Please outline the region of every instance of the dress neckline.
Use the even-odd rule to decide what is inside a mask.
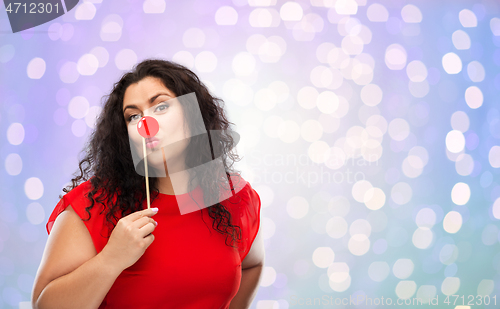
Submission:
[[[170,216],[180,216],[183,214],[188,214],[188,213],[201,210],[198,204],[203,205],[203,191],[199,184],[195,189],[189,192],[183,194],[175,195],[171,195],[158,192],[158,199],[154,206],[151,207],[159,207],[159,214],[164,214]],[[184,208],[182,214],[180,208],[180,207]]]
[[[172,198],[178,196],[176,197],[180,197],[189,196],[190,193],[196,193],[196,191],[198,191],[200,187],[199,183],[196,187],[196,188],[189,192],[182,194],[176,195],[172,195],[159,192],[158,191],[159,196],[162,196]]]

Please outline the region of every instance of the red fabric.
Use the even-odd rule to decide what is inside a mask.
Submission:
[[[221,202],[232,214],[233,224],[241,227],[242,238],[237,250],[225,244],[226,234],[222,234],[212,228],[213,219],[208,215],[208,207],[181,216],[175,196],[162,194],[151,203],[151,207],[159,207],[159,212],[153,218],[159,223],[154,232],[155,239],[140,259],[133,265],[122,272],[115,281],[99,308],[138,308],[207,308],[226,309],[239,289],[241,277],[241,262],[246,256],[255,238],[260,225],[260,197],[247,181],[243,189],[227,200]],[[56,206],[51,215],[46,226],[49,233],[56,218],[69,204],[81,218],[89,218],[84,208],[91,204],[85,194],[92,188],[89,180],[78,186],[65,195]],[[107,243],[105,211],[101,215],[102,208],[96,204],[91,211],[91,219],[84,222],[91,236],[97,252],[101,251]],[[195,190],[195,194],[203,194],[199,185]],[[180,196],[190,198],[188,194]]]

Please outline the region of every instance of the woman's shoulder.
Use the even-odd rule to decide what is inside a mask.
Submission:
[[[74,187],[61,198],[55,207],[50,216],[46,225],[47,232],[49,235],[57,217],[70,205],[74,211],[82,220],[87,228],[91,236],[97,252],[100,252],[107,242],[106,235],[102,235],[105,233],[105,227],[109,227],[105,221],[104,213],[102,212],[104,205],[99,203],[94,203],[93,207],[87,208],[93,204],[88,197],[88,193],[92,191],[93,187],[91,181],[87,180]]]
[[[92,178],[91,178],[77,185],[68,192],[61,198],[67,202],[76,201],[86,205],[92,201],[88,197],[89,193],[94,190],[94,186],[92,183]],[[107,191],[98,184],[98,189],[92,194],[93,199],[102,195],[106,196],[108,195],[103,193]],[[113,197],[113,201],[117,200],[116,199],[116,193]],[[119,192],[118,188],[116,192]]]
[[[225,200],[225,206],[231,209],[237,213],[241,217],[246,215],[250,215],[256,217],[260,209],[260,198],[257,192],[253,188],[249,181],[245,180],[240,174],[236,176],[231,176],[230,178],[232,185],[231,196]]]
[[[234,186],[235,190],[233,191],[234,195],[227,199],[224,204],[234,216],[234,223],[240,227],[242,232],[241,239],[239,246],[241,260],[243,260],[249,251],[253,242],[256,237],[260,226],[261,210],[261,202],[259,194],[255,191],[250,182],[245,180],[240,176]]]
[[[49,234],[53,224],[58,215],[64,211],[69,205],[79,215],[82,220],[89,219],[88,214],[85,209],[92,204],[88,198],[88,194],[92,189],[92,185],[90,179],[79,184],[72,188],[69,192],[65,193],[54,208],[48,220],[46,227]]]
[[[88,180],[83,182],[79,184],[73,188],[62,197],[68,199],[73,199],[81,196],[85,196],[91,191],[92,187],[92,185],[90,179]]]

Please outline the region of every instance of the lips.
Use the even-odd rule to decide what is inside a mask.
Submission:
[[[155,141],[159,141],[159,139],[155,137],[150,137],[152,138],[146,138],[146,143],[154,142]]]
[[[159,143],[159,139],[155,137],[151,137],[153,138],[146,138],[146,147],[149,148],[155,148]]]

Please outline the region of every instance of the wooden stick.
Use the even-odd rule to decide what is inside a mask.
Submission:
[[[149,183],[148,174],[147,157],[146,142],[144,136],[143,139],[143,150],[144,156],[145,174],[146,187],[147,201],[147,206],[149,210],[150,208],[150,202]]]

